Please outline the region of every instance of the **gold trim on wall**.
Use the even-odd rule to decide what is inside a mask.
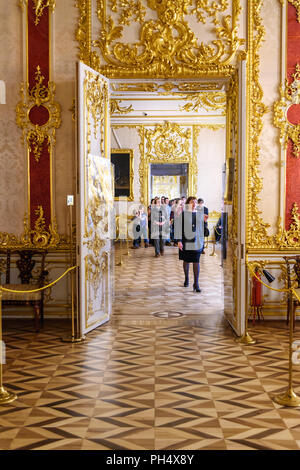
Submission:
[[[116,153],[121,153],[128,154],[128,152],[130,156],[129,167],[129,197],[127,197],[128,202],[129,201],[133,201],[134,199],[134,158],[133,149],[111,149],[111,154]],[[114,197],[114,200],[119,200],[119,197]]]
[[[248,111],[247,115],[248,127],[248,176],[247,221],[246,225],[247,231],[247,248],[252,252],[264,250],[300,251],[300,225],[295,224],[295,218],[293,218],[289,230],[283,230],[281,217],[278,217],[277,230],[274,235],[268,235],[269,224],[263,221],[262,214],[258,207],[259,195],[263,186],[263,178],[259,175],[260,157],[260,151],[259,140],[263,124],[263,115],[267,112],[268,108],[263,102],[263,91],[259,81],[260,71],[260,57],[259,52],[265,36],[265,31],[260,14],[260,10],[262,6],[262,0],[254,0],[248,3],[248,31],[249,59],[247,63],[248,77],[247,93],[248,97]],[[291,217],[295,217],[295,206],[293,206]]]

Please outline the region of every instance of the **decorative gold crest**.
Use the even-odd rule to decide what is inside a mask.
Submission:
[[[300,124],[293,124],[288,121],[288,112],[291,106],[300,104],[300,65],[296,63],[295,71],[292,75],[293,80],[289,85],[287,79],[285,83],[285,88],[282,84],[280,87],[280,100],[274,103],[274,125],[280,129],[280,142],[286,149],[289,138],[291,139],[293,146],[293,155],[297,158],[299,158],[300,148]]]
[[[54,101],[55,91],[55,84],[49,81],[47,86],[43,83],[45,78],[41,73],[40,67],[37,65],[35,76],[35,86],[30,91],[28,83],[22,83],[20,91],[21,96],[21,100],[16,107],[16,124],[23,130],[22,137],[22,141],[26,141],[29,149],[33,154],[36,161],[39,162],[45,141],[49,148],[55,144],[55,129],[59,128],[61,124],[61,116],[60,105]],[[44,124],[37,124],[35,121],[35,112],[38,111],[43,113]]]
[[[112,0],[109,4],[104,0],[97,0],[97,14],[102,28],[97,39],[91,42],[91,0],[77,0],[77,6],[79,10],[79,21],[76,37],[79,42],[80,58],[87,64],[109,77],[122,76],[175,77],[200,76],[205,70],[205,76],[217,74],[227,76],[231,73],[230,65],[244,40],[238,37],[238,19],[241,9],[240,0],[233,0],[232,15],[229,13],[228,0],[218,0],[210,3],[198,0]],[[203,24],[210,22],[215,34],[215,39],[207,44],[200,43],[186,20],[185,16],[194,16],[198,22]],[[139,23],[138,41],[132,43],[120,42],[119,39],[124,39],[124,26],[130,26],[132,22]],[[153,10],[157,15],[157,19],[145,20],[147,12]],[[101,51],[104,61],[100,60],[97,49]]]

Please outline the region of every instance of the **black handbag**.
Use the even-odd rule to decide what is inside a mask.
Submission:
[[[207,226],[205,226],[204,229],[204,237],[209,237],[210,233],[210,232]]]

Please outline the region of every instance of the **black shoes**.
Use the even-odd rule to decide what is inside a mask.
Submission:
[[[199,285],[195,284],[193,286],[193,291],[196,292],[201,292],[201,288],[200,290]]]
[[[184,287],[188,287],[189,285],[189,280],[185,280],[184,285]]]

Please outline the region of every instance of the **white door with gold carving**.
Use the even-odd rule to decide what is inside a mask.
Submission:
[[[112,295],[111,258],[112,254],[111,245],[111,213],[113,209],[113,201],[110,154],[109,103],[109,84],[107,79],[80,61],[77,68],[78,118],[78,131],[77,196],[77,263],[79,267],[78,286],[78,300],[81,334],[86,333],[109,320],[112,306]]]
[[[247,146],[246,83],[246,60],[240,60],[237,72],[234,77],[228,102],[230,119],[227,119],[227,139],[231,139],[227,144],[227,150],[228,154],[226,159],[227,171],[227,185],[224,198],[223,231],[223,248],[224,288],[224,313],[235,332],[240,336],[245,332],[245,318],[247,306],[246,299],[246,267],[245,240],[246,218],[246,150]]]

